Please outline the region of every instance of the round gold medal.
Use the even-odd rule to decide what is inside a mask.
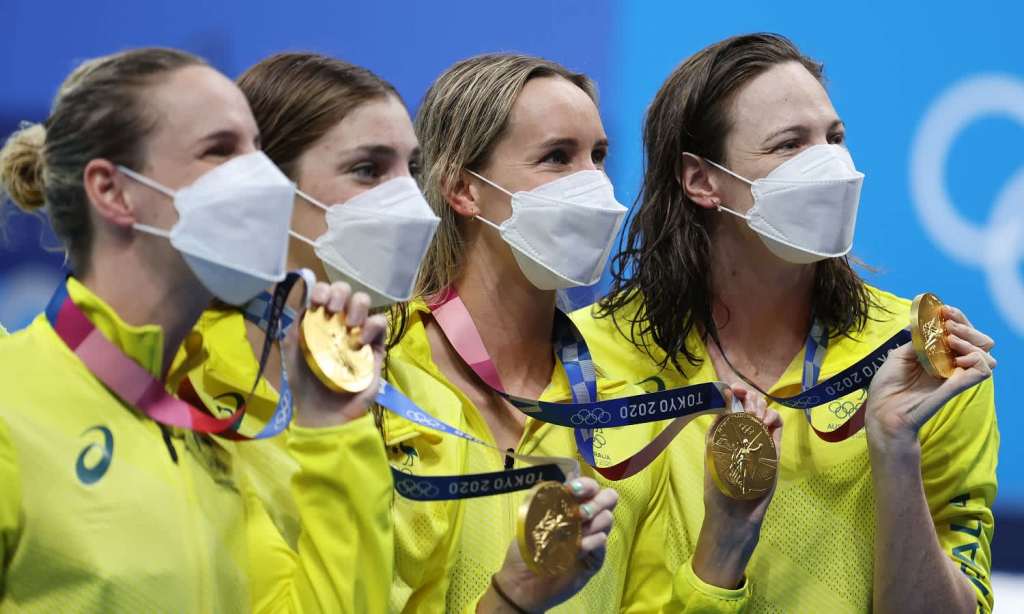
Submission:
[[[562,484],[554,481],[544,481],[534,487],[519,508],[517,534],[520,552],[526,565],[536,573],[543,575],[555,575],[568,572],[576,563],[582,539],[582,519],[577,502]]]
[[[925,293],[917,296],[912,303],[911,312],[911,323],[912,343],[918,359],[925,371],[934,377],[944,379],[949,378],[956,369],[954,355],[947,342],[944,323],[941,315],[942,301],[933,293]]]
[[[328,317],[323,306],[306,312],[301,322],[300,346],[309,367],[325,386],[337,392],[357,393],[366,389],[373,382],[374,372],[374,355],[371,347],[360,342],[360,328],[348,329],[340,312]]]
[[[778,464],[778,453],[773,439],[761,420],[747,413],[725,413],[715,423],[708,433],[706,447],[706,463],[713,481],[721,492],[732,499],[751,500],[764,496],[771,488],[775,480]]]

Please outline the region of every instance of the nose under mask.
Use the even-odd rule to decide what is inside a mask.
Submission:
[[[846,255],[852,247],[864,174],[856,170],[848,150],[838,145],[815,145],[782,163],[763,178],[752,181],[713,161],[706,162],[750,185],[754,204],[745,214],[721,205],[720,210],[744,219],[749,227],[758,235],[773,254],[786,261],[803,264]]]

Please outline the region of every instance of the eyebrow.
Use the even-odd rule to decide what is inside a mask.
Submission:
[[[368,145],[364,145],[342,150],[337,154],[341,159],[346,160],[356,157],[385,158],[395,158],[399,156],[399,152],[396,148],[389,145],[377,144],[372,144]],[[414,153],[419,151],[418,146]]]
[[[557,147],[569,147],[573,148],[578,147],[579,143],[577,139],[569,137],[555,137],[545,141],[538,147],[541,149],[547,149]],[[595,143],[595,146],[608,147],[608,138],[602,138]]]
[[[226,139],[237,140],[238,137],[236,132],[226,129],[222,129],[206,135],[199,140],[201,142],[207,141],[226,140]]]
[[[805,125],[799,124],[795,124],[783,128],[772,133],[770,135],[763,139],[762,143],[767,143],[781,135],[791,132],[798,134],[805,134],[810,131]],[[840,127],[845,127],[844,123],[841,119],[837,119],[830,124],[828,131],[834,130]]]

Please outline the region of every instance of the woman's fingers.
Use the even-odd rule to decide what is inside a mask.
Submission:
[[[954,335],[985,351],[990,351],[994,348],[995,342],[991,337],[972,327],[952,320],[947,320],[945,326],[947,333]]]
[[[385,316],[379,314],[368,317],[362,325],[361,340],[362,344],[368,344],[377,349],[383,349],[387,328],[387,320]]]
[[[600,561],[596,567],[600,567],[600,562],[603,562],[604,554],[608,539],[608,533],[600,532],[583,537],[581,541],[581,546],[578,558],[583,559],[589,555],[600,554]]]
[[[974,370],[987,377],[996,365],[996,360],[989,355],[976,348],[975,350],[964,355],[958,356],[955,360],[956,365],[966,370]]]
[[[614,489],[605,488],[596,493],[592,498],[581,504],[580,508],[580,512],[584,522],[586,523],[591,521],[598,516],[601,512],[606,510],[611,511],[616,507],[618,500],[618,494]]]
[[[362,326],[369,314],[370,300],[369,296],[363,292],[357,292],[349,299],[345,310],[347,317],[346,325],[351,328],[352,327]]]
[[[946,304],[948,305],[943,305],[941,315],[947,322],[952,321],[973,328],[973,326],[964,313],[959,308]]]
[[[957,354],[957,358],[963,358],[978,354],[990,369],[995,367],[997,361],[989,353],[982,348],[971,343],[957,335],[951,334],[947,336],[947,342],[952,350]],[[969,364],[974,364],[973,359]],[[958,359],[957,364],[960,364]]]
[[[328,299],[325,303],[326,308],[330,314],[339,313],[344,313],[346,308],[347,303],[351,294],[351,288],[347,283],[341,282],[334,282],[329,287],[329,295]]]
[[[584,477],[578,477],[568,482],[567,486],[572,494],[578,502],[583,502],[588,501],[594,497],[601,488],[596,481],[590,478]]]
[[[311,308],[322,306],[328,303],[331,295],[329,285],[322,282],[317,282],[314,286],[310,294]]]
[[[610,533],[614,522],[614,516],[611,510],[605,509],[598,513],[584,528],[583,534],[588,535],[596,533]]]

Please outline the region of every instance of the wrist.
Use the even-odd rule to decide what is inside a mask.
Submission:
[[[865,426],[869,451],[872,457],[872,462],[894,462],[903,463],[919,461],[921,450],[917,432],[905,427],[901,428],[879,423],[875,421],[868,421]]]
[[[500,579],[501,571],[491,576],[491,585],[481,601],[477,611],[494,612],[509,612],[515,614],[531,614],[544,612],[543,608],[536,608],[528,606],[528,600],[520,591],[517,583]]]
[[[735,526],[723,527],[706,521],[702,526],[692,560],[692,567],[695,575],[704,582],[710,585],[728,589],[735,589],[742,585],[747,565],[759,540],[760,523],[746,522]]]

